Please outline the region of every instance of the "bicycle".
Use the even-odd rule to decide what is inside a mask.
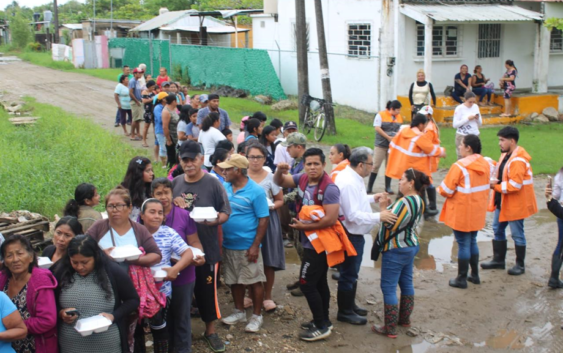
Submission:
[[[301,102],[306,108],[304,121],[302,125],[302,132],[307,136],[314,127],[314,137],[317,142],[320,142],[325,133],[327,125],[326,121],[325,106],[327,103],[325,100],[317,98],[312,97],[306,94],[302,98]]]

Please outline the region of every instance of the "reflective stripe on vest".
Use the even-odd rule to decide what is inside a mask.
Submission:
[[[459,164],[460,163],[455,163],[456,166],[459,167],[463,174],[464,175],[465,187],[458,186],[456,187],[456,191],[466,194],[469,194],[477,192],[488,191],[490,188],[490,184],[481,185],[473,187],[471,187],[470,177],[467,169]]]

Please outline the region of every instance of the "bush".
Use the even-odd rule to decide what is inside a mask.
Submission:
[[[37,103],[31,100],[27,103],[34,108],[33,115],[41,117],[34,126],[13,126],[8,120],[9,115],[0,109],[0,129],[2,133],[0,140],[0,149],[2,153],[0,160],[0,178],[2,185],[0,192],[0,210],[7,212],[18,209],[24,209],[51,217],[55,214],[60,214],[67,200],[73,196],[75,187],[82,182],[93,183],[102,196],[121,182],[130,159],[137,155],[144,155],[147,150],[136,149],[121,141],[119,137],[108,132],[98,125],[88,120],[71,115],[60,108]],[[162,168],[155,168],[155,173],[163,174]]]
[[[28,43],[26,49],[29,51],[38,52],[42,51],[42,48],[40,43],[36,42],[30,42],[32,43]]]
[[[14,45],[18,48],[23,49],[33,40],[33,34],[31,28],[29,24],[29,20],[24,17],[21,13],[17,13],[9,22],[9,26],[11,33],[12,41]]]

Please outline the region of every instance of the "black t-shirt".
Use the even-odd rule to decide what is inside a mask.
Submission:
[[[503,174],[506,163],[507,163],[511,156],[511,152],[505,156],[505,157],[501,163],[498,170],[498,178],[499,182],[502,182],[503,178]],[[494,203],[496,208],[501,209],[501,193],[495,191],[494,199]]]

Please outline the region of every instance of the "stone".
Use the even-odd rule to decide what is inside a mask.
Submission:
[[[272,103],[272,99],[270,97],[262,95],[258,95],[253,98],[258,102],[262,104],[269,105]]]
[[[287,100],[282,100],[271,106],[271,109],[276,111],[280,111],[293,109],[297,109],[298,105],[297,101]]]
[[[541,114],[533,120],[534,122],[539,123],[549,123],[550,121],[547,117],[542,114]]]
[[[235,337],[234,336],[230,334],[227,334],[226,337],[226,339],[230,341],[231,340]]]
[[[559,115],[559,121],[562,121],[563,123],[563,114]]]
[[[533,122],[534,118],[533,115],[534,114],[535,114],[537,113],[533,113],[533,114],[531,114],[525,117],[522,121],[525,122],[530,123],[528,122]]]
[[[542,112],[543,115],[549,119],[549,121],[558,121],[559,114],[557,110],[558,109],[556,109],[552,107],[546,107]]]
[[[533,113],[529,116],[533,119],[534,119],[539,116],[539,114],[535,112]]]

